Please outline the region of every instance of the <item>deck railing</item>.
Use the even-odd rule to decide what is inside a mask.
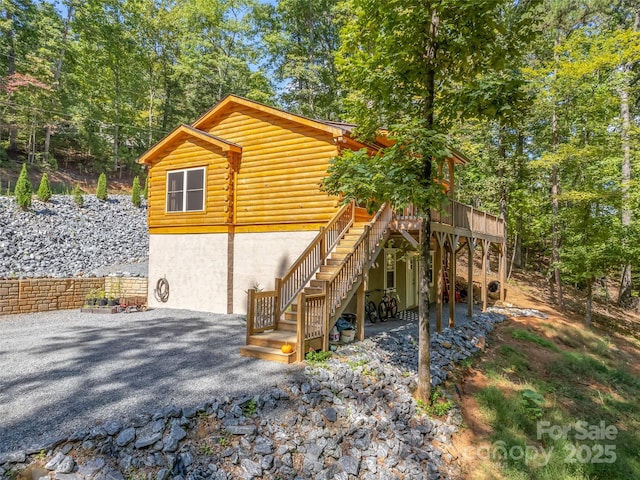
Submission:
[[[500,217],[487,213],[456,201],[449,201],[445,205],[438,209],[431,209],[431,219],[432,223],[437,223],[463,229],[469,230],[475,233],[500,237],[504,236],[504,220]],[[415,221],[420,219],[416,208],[412,205],[396,213],[396,218],[401,221]]]

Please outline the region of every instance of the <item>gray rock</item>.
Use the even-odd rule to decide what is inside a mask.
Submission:
[[[112,469],[106,469],[106,471],[103,470],[103,471],[98,474],[95,478],[95,480],[124,480],[124,477],[122,473],[116,470]]]
[[[116,439],[116,443],[119,447],[123,447],[133,441],[136,437],[136,432],[135,428],[131,427],[124,430],[118,435]]]
[[[0,453],[0,465],[8,464],[13,463],[23,463],[26,459],[26,451],[16,451],[14,452]]]
[[[327,407],[329,408],[324,408],[323,407],[322,412],[325,418],[330,422],[336,422],[338,417],[337,416],[337,411],[332,407]]]
[[[122,428],[122,424],[120,422],[116,421],[109,421],[104,424],[103,427],[107,434],[111,436],[114,436],[120,432]]]
[[[262,476],[263,470],[259,463],[254,462],[248,459],[242,459],[241,466],[246,473],[253,477],[258,477]]]
[[[165,468],[164,468],[160,470],[159,470],[156,476],[156,480],[167,480],[169,477],[170,473],[169,469]]]
[[[255,425],[231,425],[226,427],[226,431],[231,434],[236,435],[251,435],[255,434],[257,429]]]
[[[138,428],[144,427],[145,426],[150,422],[151,418],[151,416],[147,414],[141,413],[140,414],[134,415],[131,419],[130,423],[133,427]]]
[[[56,474],[60,473],[63,474],[67,474],[72,472],[75,466],[75,462],[71,456],[65,456],[57,465],[55,470]]]
[[[82,465],[78,469],[78,474],[79,474],[86,478],[90,478],[100,471],[105,465],[105,460],[101,458],[96,458],[89,461]]]
[[[162,439],[162,434],[159,432],[147,437],[143,438],[139,438],[136,440],[134,445],[136,449],[140,449],[145,448],[154,444]]]
[[[63,452],[57,452],[56,455],[45,464],[45,469],[50,470],[50,471],[55,470],[59,463],[65,458],[65,454],[61,453]]]
[[[54,480],[85,480],[82,476],[76,473],[60,473],[56,472],[54,476]]]
[[[349,474],[357,476],[359,472],[360,466],[360,462],[355,458],[351,456],[347,455],[342,457],[337,461],[343,470],[345,472]]]

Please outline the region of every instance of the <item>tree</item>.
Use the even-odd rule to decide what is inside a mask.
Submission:
[[[436,131],[452,119],[436,107],[444,94],[455,95],[458,84],[474,77],[480,72],[493,70],[499,67],[509,47],[507,42],[501,42],[502,21],[501,10],[508,2],[493,0],[481,3],[453,0],[442,2],[420,2],[413,0],[401,0],[393,2],[373,2],[366,0],[345,1],[345,11],[353,12],[353,17],[341,32],[342,43],[337,60],[343,82],[348,91],[345,103],[352,120],[361,126],[359,132],[363,137],[373,137],[380,126],[388,126],[396,143],[370,160],[365,159],[365,152],[352,153],[343,149],[340,158],[336,159],[325,186],[332,193],[342,192],[346,198],[389,200],[395,208],[414,202],[423,216],[420,252],[421,267],[419,323],[418,399],[430,401],[430,370],[428,273],[430,266],[430,207],[438,207],[443,194],[434,184],[435,166],[447,156],[446,137]]]
[[[343,17],[338,6],[340,0],[281,0],[276,5],[266,4],[257,6],[254,15],[269,59],[267,65],[273,72],[276,81],[281,85],[279,99],[287,109],[314,118],[339,120],[341,98],[335,62],[335,56],[340,43],[339,32]]]
[[[40,184],[37,193],[38,198],[43,202],[48,202],[51,198],[52,194],[49,182],[47,173],[43,173]]]
[[[100,175],[97,183],[96,196],[100,201],[106,201],[108,197],[107,188],[107,182],[106,175],[103,171]]]
[[[28,176],[26,163],[23,163],[22,169],[16,184],[14,192],[18,206],[23,210],[27,210],[31,206],[32,196],[32,186]]]
[[[138,176],[136,176],[133,181],[131,197],[132,203],[135,207],[140,207],[141,203],[141,196],[140,185]]]
[[[73,200],[76,205],[80,208],[82,208],[84,204],[84,200],[81,189],[80,188],[78,184],[76,184],[72,192]]]

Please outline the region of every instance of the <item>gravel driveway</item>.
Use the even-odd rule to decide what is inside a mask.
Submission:
[[[141,313],[109,315],[87,314],[76,311],[62,311],[0,317],[0,452],[13,450],[58,434],[70,434],[77,429],[86,428],[110,419],[126,419],[135,413],[150,412],[167,405],[194,406],[214,396],[257,392],[282,381],[287,373],[297,371],[298,367],[240,357],[239,350],[245,341],[245,322],[241,317],[180,310],[155,310]]]

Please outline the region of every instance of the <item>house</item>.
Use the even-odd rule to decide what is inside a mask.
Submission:
[[[417,257],[412,251],[417,246],[421,220],[410,208],[398,213],[383,205],[373,216],[354,204],[341,205],[339,199],[328,195],[319,188],[332,158],[344,148],[374,152],[390,144],[384,136],[365,144],[352,137],[353,125],[309,119],[230,94],[192,124],[179,126],[138,159],[148,167],[149,279],[149,306],[247,314],[247,345],[242,354],[283,361],[301,360],[307,348],[329,348],[329,330],[344,311],[356,312],[358,337],[363,338],[364,306],[367,289],[380,296],[382,289],[396,289],[401,309],[416,306],[418,296]],[[453,201],[454,165],[466,163],[465,157],[455,151],[445,164],[450,203],[443,210],[433,211],[431,248],[434,260],[432,298],[436,298],[439,322],[442,316],[442,297],[455,290],[455,261],[449,261],[448,277],[442,267],[463,247],[471,256],[479,244],[486,263],[490,245],[494,244],[499,252],[501,271],[504,275],[505,237],[504,220]],[[278,347],[286,341],[295,345],[296,355],[283,355]],[[158,296],[157,281],[169,284],[168,295]],[[449,322],[454,322],[454,302],[450,302]],[[486,307],[486,274],[483,284],[483,303]]]

